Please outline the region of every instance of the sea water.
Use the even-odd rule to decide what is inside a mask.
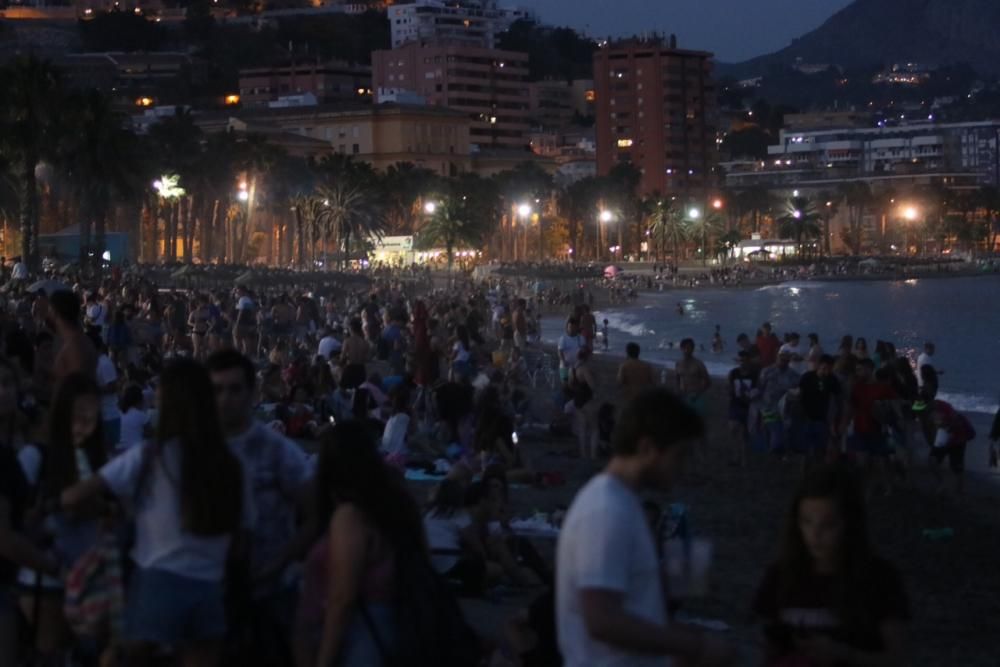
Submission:
[[[801,281],[756,288],[702,288],[645,293],[629,306],[617,306],[596,312],[599,331],[605,318],[609,323],[610,355],[623,356],[626,342],[639,342],[645,360],[670,367],[680,356],[677,343],[684,338],[693,338],[698,348],[695,355],[703,360],[713,376],[725,376],[735,365],[737,334],[745,333],[753,339],[762,323],[770,321],[779,337],[788,332],[800,333],[802,350],[808,350],[807,333],[818,333],[823,350],[834,355],[844,334],[867,338],[869,354],[874,354],[876,340],[892,341],[897,351],[915,361],[926,340],[936,342],[935,367],[943,371],[940,397],[964,412],[994,413],[1000,401],[1000,276],[894,281]],[[543,338],[555,343],[564,328],[564,319],[550,315],[543,320]],[[721,354],[710,352],[715,325],[720,325],[725,348]],[[684,314],[679,316],[677,305],[683,304]]]

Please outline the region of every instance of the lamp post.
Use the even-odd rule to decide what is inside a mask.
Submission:
[[[614,215],[609,209],[603,209],[599,211],[598,217],[597,240],[596,250],[597,254],[596,258],[599,262],[602,252],[602,225],[611,223],[614,219]]]
[[[902,218],[909,224],[906,225],[905,244],[905,254],[909,256],[910,238],[910,232],[914,223],[916,223],[920,216],[920,210],[915,206],[911,205],[907,205],[902,208]]]
[[[518,205],[517,210],[518,217],[521,221],[522,245],[522,261],[527,261],[527,227],[528,221],[533,213],[533,209],[531,205],[525,202]],[[516,236],[515,238],[515,256],[517,247]]]

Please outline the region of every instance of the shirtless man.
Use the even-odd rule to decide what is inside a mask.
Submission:
[[[677,392],[690,406],[700,413],[704,412],[704,395],[711,386],[711,381],[705,364],[700,360],[694,357],[695,344],[692,339],[686,338],[679,343],[683,358],[676,363],[676,369]]]
[[[596,337],[597,327],[597,323],[590,306],[582,306],[579,319],[580,327],[580,332],[583,337],[586,346],[593,352],[594,346],[594,341]]]
[[[58,386],[62,379],[75,372],[82,372],[95,379],[98,358],[96,350],[92,342],[84,333],[80,323],[81,304],[78,296],[71,291],[63,290],[54,293],[50,299],[47,321],[55,333],[60,343],[53,365],[53,386]]]

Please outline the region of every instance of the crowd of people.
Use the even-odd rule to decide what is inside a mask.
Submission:
[[[713,636],[675,622],[662,580],[663,546],[641,500],[644,491],[669,489],[690,453],[705,450],[704,402],[711,381],[688,340],[671,389],[630,343],[611,402],[592,362],[594,347],[608,341],[582,288],[565,292],[573,311],[555,352],[554,409],[544,413],[538,376],[550,362],[538,343],[543,299],[507,280],[487,285],[462,280],[438,291],[383,270],[362,287],[320,298],[304,284],[263,289],[163,290],[138,272],[107,276],[91,285],[48,293],[11,290],[0,316],[3,347],[0,370],[0,665],[477,665],[491,658],[521,665],[645,664],[664,654],[702,665],[731,664],[733,649]],[[833,453],[850,422],[847,451],[878,458],[891,438],[910,444],[923,432],[960,469],[960,416],[937,403],[931,346],[917,380],[884,344],[869,357],[860,341],[845,341],[837,359],[801,346],[793,334],[783,346],[765,324],[755,342],[741,336],[740,366],[729,379],[735,462],[742,462],[756,432],[779,457],[802,448]],[[764,579],[755,602],[775,661],[805,654],[821,664],[900,664],[905,646],[906,596],[891,566],[875,557],[864,530],[864,499],[851,471],[817,464],[792,509],[786,553]],[[555,564],[512,526],[512,495],[520,485],[560,485],[560,474],[536,470],[517,433],[538,418],[551,423],[551,434],[576,434],[581,458],[609,458],[606,470],[583,487],[561,524]],[[505,646],[489,645],[468,629],[455,596],[490,597],[506,587],[537,591],[537,602],[511,623]],[[434,480],[431,497],[418,497],[406,480]]]

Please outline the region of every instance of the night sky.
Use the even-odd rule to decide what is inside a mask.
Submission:
[[[793,39],[818,26],[835,12],[849,4],[851,0],[500,0],[502,5],[525,6],[535,8],[545,22],[556,25],[569,25],[595,37],[628,35],[655,30],[665,34],[676,33],[681,47],[710,50],[723,62],[735,62],[774,51],[785,46]]]

